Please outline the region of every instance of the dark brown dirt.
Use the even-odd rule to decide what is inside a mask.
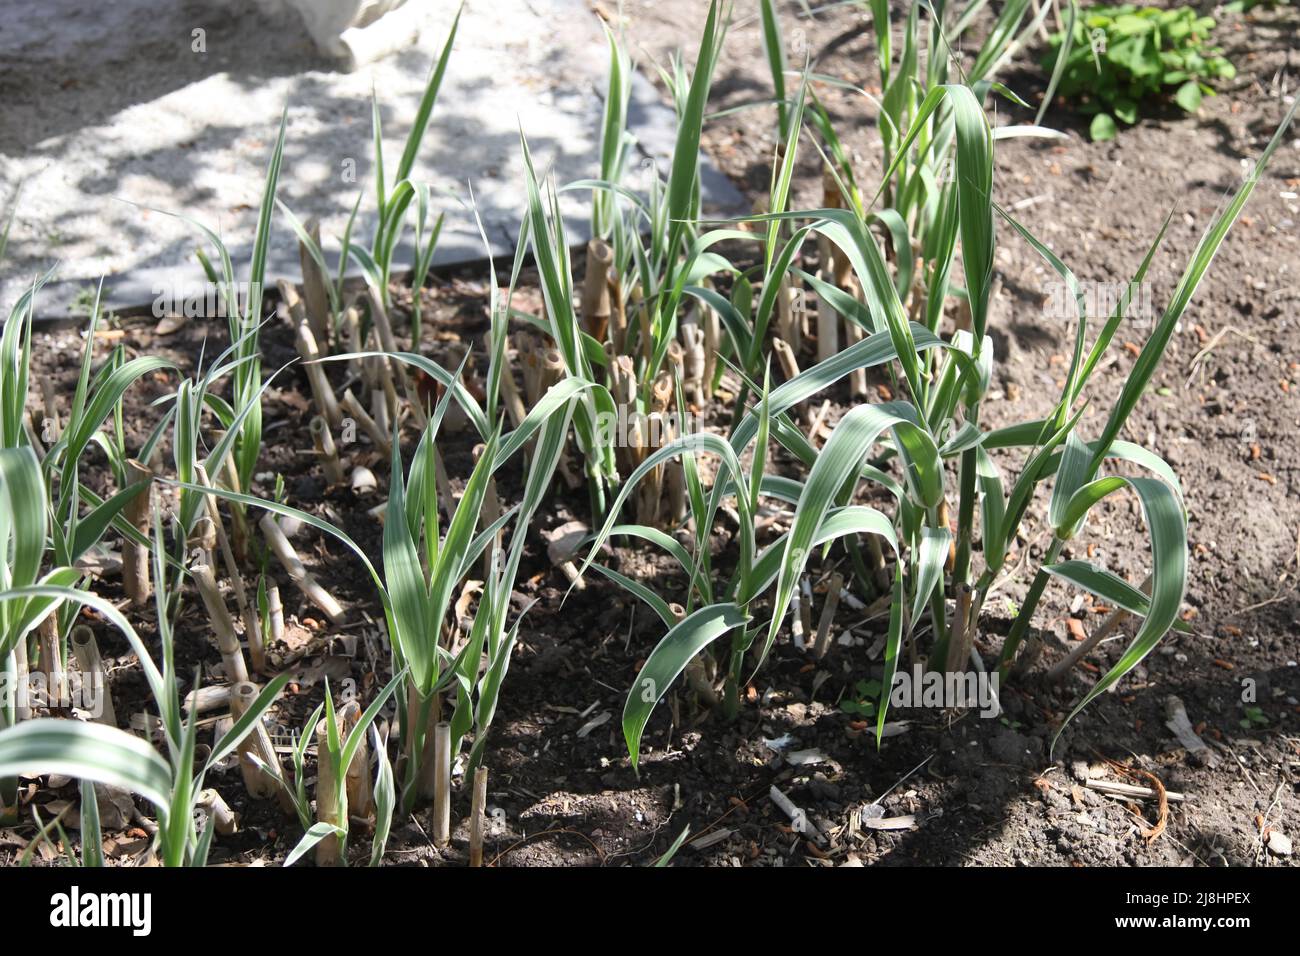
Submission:
[[[834,648],[820,667],[786,641],[779,642],[734,725],[679,700],[680,726],[661,705],[647,729],[639,778],[629,766],[619,727],[623,701],[638,667],[663,632],[651,614],[596,577],[562,604],[566,582],[531,552],[518,591],[539,601],[526,619],[492,734],[490,804],[501,811],[487,855],[499,865],[652,863],[686,826],[708,846],[682,849],[679,862],[708,865],[825,865],[853,860],[888,865],[1277,865],[1263,847],[1268,827],[1296,836],[1300,814],[1296,777],[1300,748],[1297,533],[1300,529],[1296,329],[1300,263],[1300,140],[1293,130],[1217,259],[1124,436],[1159,451],[1182,477],[1190,513],[1191,569],[1185,616],[1194,633],[1170,635],[1138,669],[1074,721],[1050,758],[1048,743],[1073,700],[1118,657],[1124,642],[1112,639],[1065,685],[1051,688],[1033,677],[1005,689],[1001,718],[898,709],[903,731],[880,746],[837,706],[846,689],[879,673],[881,661],[867,654],[880,627],[845,608],[836,629],[853,628],[864,646]],[[1296,74],[1297,10],[1282,8],[1226,20],[1217,34],[1241,73],[1196,115],[1146,119],[1110,144],[1089,144],[1078,117],[1054,107],[1045,123],[1071,133],[1067,143],[1014,140],[999,144],[995,197],[1087,280],[1127,281],[1169,209],[1177,211],[1151,274],[1154,303],[1162,308],[1201,232],[1285,111],[1276,77]],[[1043,415],[1057,395],[1070,329],[1043,316],[1049,269],[1003,226],[996,266],[1004,284],[994,317],[998,361],[988,423],[995,426]],[[338,521],[378,558],[378,526],[346,489],[328,489],[306,455],[306,382],[292,369],[268,402],[266,471],[284,474],[290,502]],[[718,119],[706,131],[706,151],[755,200],[766,194],[773,143],[771,112],[756,108]],[[870,88],[877,82],[867,23],[848,9],[797,22],[820,71]],[[1149,557],[1136,501],[1116,497],[1071,549],[1140,582]],[[430,291],[425,352],[441,358],[484,329],[481,276],[441,278]],[[638,57],[659,59],[680,45],[693,55],[704,5],[700,0],[624,0]],[[1156,807],[1117,802],[1082,786],[1104,757],[1142,767],[1188,799],[1171,805],[1164,835],[1145,840]],[[715,86],[717,109],[768,96],[770,85],[756,21],[733,27]],[[977,645],[988,660],[1046,547],[1042,493],[1023,529],[1015,573],[1000,589]],[[296,825],[269,807],[236,807],[247,813],[245,836],[220,843],[213,860],[279,860],[297,840]],[[307,536],[300,546],[338,597],[377,614],[370,583],[339,545]],[[323,674],[366,682],[371,663],[313,654],[304,659],[298,690],[279,705],[276,718],[291,726],[319,702]],[[866,100],[830,91],[825,100],[867,183],[878,173],[874,118]],[[1047,647],[1040,671],[1072,645],[1066,619],[1100,620],[1089,603],[1053,584],[1035,617]],[[128,345],[192,366],[203,332],[223,340],[221,323],[199,324],[169,339],[154,339],[140,322],[123,322]],[[463,832],[449,852],[434,851],[423,814],[415,824],[396,820],[388,862],[431,865],[461,859]],[[1084,434],[1098,431],[1133,359],[1119,347],[1096,378]],[[643,551],[616,548],[614,565],[676,597],[685,585]],[[1166,698],[1179,696],[1211,750],[1194,760],[1165,727]],[[43,340],[36,361],[70,388],[77,348],[67,332]],[[544,525],[587,516],[585,495],[558,482]],[[794,832],[768,795],[774,785],[806,811],[826,842]],[[1040,95],[1041,73],[1024,57],[1001,77],[1030,103]],[[862,809],[879,799],[886,817],[915,816],[909,829],[875,832],[859,824]],[[187,666],[204,659],[201,614],[192,608],[182,632]],[[157,418],[145,405],[175,382],[137,390],[132,442]],[[293,356],[284,325],[268,330],[268,370]],[[139,709],[144,686],[123,666],[114,692]],[[800,202],[816,203],[819,174],[806,149]],[[1250,723],[1242,699],[1244,681],[1253,680],[1262,722]],[[767,745],[788,734],[784,752],[815,751],[798,767]],[[230,799],[241,795],[233,770],[214,781]],[[1024,111],[1002,104],[1000,115],[1024,122]],[[1135,326],[1120,337],[1140,344],[1146,331]],[[467,460],[448,468],[463,480]]]

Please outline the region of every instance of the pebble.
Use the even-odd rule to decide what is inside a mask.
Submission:
[[[1277,856],[1282,857],[1289,857],[1292,853],[1292,842],[1289,837],[1277,830],[1270,831],[1268,842],[1268,849]]]

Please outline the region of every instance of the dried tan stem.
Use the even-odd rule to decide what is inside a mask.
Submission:
[[[1063,659],[1057,663],[1047,672],[1046,679],[1050,682],[1059,681],[1081,660],[1128,619],[1131,615],[1122,608],[1116,608],[1105,619],[1084,641],[1079,644]],[[1151,587],[1152,577],[1148,574],[1140,587],[1141,592],[1149,596]]]
[[[832,627],[844,585],[844,576],[839,572],[834,572],[831,577],[828,587],[826,598],[818,626],[814,647],[814,657],[819,660],[824,658],[830,645]]]
[[[199,795],[196,806],[206,812],[213,821],[214,831],[220,836],[229,836],[237,833],[237,822],[235,814],[216,790],[212,789],[204,789]]]
[[[369,415],[349,388],[343,395],[343,408],[347,413],[370,439],[380,453],[387,459],[391,454],[391,440],[388,434],[378,427],[373,418]]]
[[[679,332],[684,348],[683,377],[684,388],[688,401],[701,406],[705,400],[706,355],[705,348],[706,334],[696,323],[682,323]]]
[[[718,361],[718,354],[722,344],[721,322],[716,310],[706,306],[703,310],[703,357],[702,386],[704,399],[713,398],[714,381],[717,373]]]
[[[218,510],[216,495],[205,495],[207,512],[215,528],[217,542],[245,629],[251,663],[255,672],[260,673],[266,671],[265,648],[260,619],[256,609],[248,599],[244,581]],[[211,489],[211,483],[204,467],[198,464],[196,471],[200,484]]]
[[[311,255],[306,244],[300,241],[299,246],[301,271],[303,278],[303,295],[307,320],[323,355],[330,354],[329,342],[331,319],[328,279],[316,261]],[[319,249],[320,245],[320,224],[313,216],[304,226]]]
[[[381,432],[386,435],[392,435],[389,397],[386,390],[377,390],[371,393],[371,414],[377,428]]]
[[[511,369],[508,367],[503,369],[500,378],[500,385],[505,408],[510,417],[514,428],[520,427],[527,413]]]
[[[966,670],[973,641],[973,631],[970,620],[972,600],[972,588],[968,583],[960,582],[956,587],[956,601],[952,628],[949,637],[945,667],[945,672],[950,673],[962,672]]]
[[[270,624],[272,640],[278,642],[284,639],[284,617],[283,608],[278,585],[268,585],[266,590],[267,598],[267,607]]]
[[[362,497],[374,493],[377,488],[377,479],[372,470],[362,465],[357,465],[352,471],[349,481],[350,488],[355,495]]]
[[[338,602],[316,579],[306,568],[297,553],[276,522],[270,512],[264,515],[259,524],[266,542],[299,590],[335,624],[340,622],[347,616]]]
[[[783,338],[778,337],[773,340],[772,346],[785,379],[788,382],[800,374],[800,370],[795,355],[793,346]],[[797,404],[796,409],[806,422],[810,421],[808,403],[804,401]]]
[[[434,827],[433,839],[436,846],[443,847],[450,842],[450,803],[451,769],[452,764],[450,722],[440,721],[434,726],[435,750],[435,784],[433,821]]]
[[[93,717],[98,722],[114,727],[118,726],[114,707],[106,673],[95,636],[91,628],[85,625],[78,625],[72,629],[70,636],[70,646],[80,672],[83,686],[87,680],[95,690],[95,698],[100,704],[99,713]]]
[[[318,361],[322,354],[304,305],[293,286],[284,279],[278,282],[281,295],[289,309],[291,318],[295,326],[295,346],[304,363],[304,368],[317,410],[336,428],[341,420],[340,410],[322,366]]]
[[[349,814],[357,818],[366,819],[370,817],[374,808],[372,779],[369,771],[370,757],[369,742],[363,733],[358,747],[345,775],[345,786],[348,802]],[[352,732],[363,713],[359,703],[353,699],[341,711],[343,733],[344,737]]]
[[[349,307],[344,310],[339,329],[340,347],[346,352],[361,352],[363,344],[360,340],[360,317],[356,308]],[[362,362],[357,359],[348,359],[348,371],[350,375],[358,378],[362,377]]]
[[[132,604],[138,605],[147,601],[151,594],[149,548],[124,538],[122,549],[124,587]],[[151,519],[151,502],[153,491],[151,487],[139,493],[125,508],[123,516],[130,525],[147,538]],[[152,471],[137,459],[129,459],[124,463],[130,487],[147,482],[152,484]]]
[[[30,666],[28,656],[29,646],[25,635],[19,641],[13,652],[15,661],[15,679],[16,683],[15,704],[16,721],[30,720],[33,714],[30,690]]]
[[[611,346],[616,354],[626,354],[626,347],[628,322],[622,287],[621,278],[616,275],[609,278],[611,301],[611,311],[609,329],[609,337]]]
[[[332,485],[341,484],[344,480],[344,474],[336,445],[328,422],[323,416],[317,415],[312,418],[309,426],[317,456],[320,462],[327,481]]]
[[[482,867],[487,790],[488,769],[481,766],[476,769],[473,779],[469,837],[469,858],[471,867]]]
[[[823,297],[817,296],[817,353],[819,363],[835,356],[840,351],[839,344],[839,330],[840,320],[838,312]],[[825,274],[819,270],[817,278],[826,279]]]
[[[599,342],[605,342],[611,311],[611,305],[607,278],[613,259],[612,250],[608,244],[597,238],[592,238],[586,246],[586,266],[581,305],[583,320],[586,331]]]
[[[259,719],[253,731],[246,736],[237,748],[240,770],[247,793],[256,799],[265,799],[276,797],[282,790],[277,776],[281,771],[279,760],[263,722]],[[233,720],[237,721],[243,717],[257,699],[259,692],[258,685],[248,681],[241,681],[231,685],[229,698],[230,714]],[[254,761],[253,756],[262,761],[263,767]]]
[[[57,403],[54,378],[46,376],[40,379],[40,385],[42,393],[44,420],[43,436],[52,444],[57,441],[61,435],[62,422]]]
[[[792,353],[797,353],[802,345],[805,319],[804,310],[802,306],[804,291],[795,284],[794,280],[787,274],[781,279],[777,297],[776,327],[778,335],[788,343]]]
[[[203,561],[191,567],[191,575],[200,594],[222,657],[226,677],[232,684],[248,681],[248,673],[233,621],[226,606],[209,563],[210,555],[206,555]]]
[[[229,707],[230,693],[230,685],[206,685],[188,693],[182,702],[183,709],[188,713],[205,713]]]

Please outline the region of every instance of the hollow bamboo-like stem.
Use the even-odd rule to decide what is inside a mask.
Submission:
[[[125,538],[122,545],[123,585],[133,606],[146,602],[151,595],[149,548]],[[124,510],[123,516],[132,527],[147,538],[151,513],[152,488],[146,488],[133,499]],[[144,482],[152,483],[152,471],[137,459],[128,459],[125,464],[129,488]]]
[[[688,686],[703,705],[714,708],[718,702],[718,696],[706,669],[703,655],[697,654],[688,661],[684,673]],[[685,607],[679,603],[675,602],[669,605],[669,609],[675,621],[679,623],[687,617]],[[675,718],[674,724],[679,723]]]
[[[215,832],[222,836],[229,836],[237,833],[237,822],[235,814],[216,790],[212,789],[204,789],[199,795],[196,805],[207,813],[213,822]]]
[[[278,585],[269,585],[266,590],[267,598],[267,607],[272,641],[282,641],[284,637],[284,611]]]
[[[14,671],[16,684],[15,701],[15,714],[16,722],[31,719],[33,713],[31,697],[30,672],[30,666],[28,656],[29,649],[26,636],[22,636],[13,652],[14,658]]]
[[[539,371],[538,398],[542,397],[549,389],[564,377],[565,369],[563,358],[558,350],[553,348],[548,348],[542,353]]]
[[[216,541],[244,626],[250,661],[254,671],[260,673],[266,671],[265,647],[260,617],[255,606],[248,598],[243,576],[236,560],[232,544],[227,535],[219,514],[216,495],[205,495],[206,510],[216,532]],[[199,482],[205,487],[212,488],[205,467],[198,465],[196,471]]]
[[[339,407],[325,375],[323,366],[317,363],[322,354],[306,307],[293,285],[282,278],[278,283],[279,292],[289,312],[290,319],[295,328],[295,346],[304,362],[304,368],[317,410],[336,426],[341,419]]]
[[[192,691],[186,695],[182,703],[183,709],[188,713],[206,713],[216,710],[228,708],[230,699],[230,685],[207,685]]]
[[[328,285],[329,281],[306,245],[300,241],[299,246],[301,271],[303,278],[303,296],[307,319],[322,355],[330,354],[330,338],[331,315]],[[314,217],[307,221],[305,228],[319,249],[320,243],[320,222]]]
[[[370,818],[374,808],[372,779],[369,771],[370,757],[369,743],[363,732],[359,745],[345,774],[345,787],[348,803],[348,811],[351,816],[361,819]],[[358,701],[350,701],[342,710],[341,715],[344,738],[353,731],[362,715],[362,709]]]
[[[389,316],[379,292],[372,287],[369,292],[370,309],[374,327],[383,351],[391,354],[399,351],[393,332]],[[384,359],[384,368],[390,368],[390,362],[396,363],[392,375],[403,388],[404,393],[411,399],[411,387],[403,365],[393,360]],[[412,405],[418,407],[418,400],[412,400]]]
[[[973,589],[966,582],[960,582],[955,586],[956,598],[952,630],[949,636],[945,669],[947,673],[965,672],[970,658],[970,653],[973,640],[973,630],[971,626],[970,617]]]
[[[40,670],[47,680],[47,703],[51,711],[61,709],[69,698],[65,666],[62,657],[56,616],[52,613],[42,621],[38,628],[38,659]]]
[[[455,513],[455,500],[453,491],[447,471],[444,456],[438,455],[435,460],[435,480],[438,498],[445,513],[449,517]]]
[[[377,428],[386,435],[392,435],[392,428],[387,395],[384,391],[378,390],[371,393],[371,413]]]
[[[823,297],[817,296],[817,353],[819,363],[835,356],[839,351],[839,332],[840,318],[838,312]],[[824,280],[826,275],[819,270],[818,277]]]
[[[381,429],[352,392],[350,388],[343,395],[343,408],[349,417],[353,419],[364,433],[369,437],[379,452],[387,459],[391,454],[391,440],[388,434]]]
[[[683,523],[688,518],[688,507],[686,483],[684,469],[680,460],[676,459],[665,463],[665,482],[669,522],[675,527]]]
[[[812,603],[811,583],[807,575],[800,577],[797,589],[792,597],[791,604],[792,622],[791,626],[793,642],[797,648],[811,647],[814,638],[811,613]]]
[[[382,357],[371,355],[359,360],[360,376],[359,376],[363,394],[368,394],[379,387],[379,367],[382,363]]]
[[[527,331],[518,331],[512,337],[516,358],[522,374],[524,386],[524,395],[530,408],[538,400],[538,387],[537,383],[539,362],[538,353],[540,346],[537,338]]]
[[[343,607],[316,579],[306,568],[295,550],[271,515],[268,511],[259,522],[266,543],[300,591],[336,625],[346,617]]]
[[[687,400],[697,405],[703,404],[705,397],[706,356],[705,347],[706,334],[696,323],[682,323],[679,333],[683,342],[683,382]]]
[[[622,474],[629,475],[639,462],[637,446],[640,440],[633,434],[638,430],[639,418],[636,411],[637,380],[633,361],[628,355],[615,356],[610,365],[610,382],[612,395],[617,406],[618,421],[623,432],[616,443],[615,454],[617,464]]]
[[[686,520],[688,512],[687,492],[684,466],[679,458],[674,458],[664,464],[664,490],[667,512],[667,522],[675,528]],[[673,424],[665,419],[664,432],[662,443],[666,444],[676,440],[680,436]]]
[[[341,804],[339,791],[338,768],[328,748],[329,731],[327,719],[321,718],[315,729],[318,760],[317,764],[316,815],[317,821],[344,828],[346,810]],[[315,847],[315,861],[317,866],[335,866],[341,863],[341,839],[332,833],[320,841]]]
[[[94,716],[95,721],[114,727],[118,726],[110,689],[95,635],[89,626],[79,625],[72,629],[70,636],[70,646],[80,672],[83,687],[88,680],[95,691],[95,698],[99,705]]]
[[[717,376],[718,358],[722,342],[721,321],[716,310],[706,306],[702,308],[703,356],[702,386],[704,398],[709,399],[713,398],[714,381]]]
[[[622,355],[615,355],[610,366],[611,384],[611,390],[616,403],[630,411],[632,405],[635,401],[638,386],[634,361],[630,356]]]
[[[609,329],[609,341],[615,353],[620,355],[626,353],[627,327],[627,315],[621,278],[616,274],[609,277],[609,281],[611,301],[611,309]]]
[[[298,326],[295,338],[296,347],[306,363],[304,367],[317,410],[336,428],[341,421],[342,415],[337,400],[325,374],[324,366],[316,361],[320,358],[319,349],[308,325],[304,323]]]
[[[844,577],[842,573],[836,571],[831,577],[828,587],[826,598],[819,621],[814,647],[814,657],[819,660],[825,657],[830,645],[835,614],[837,610],[844,584]]]
[[[500,384],[504,407],[509,415],[514,428],[519,428],[526,416],[527,412],[511,369],[507,367],[502,370],[500,378]]]
[[[241,774],[247,793],[255,799],[266,799],[275,797],[281,789],[276,774],[280,768],[279,760],[263,723],[259,720],[253,731],[246,736],[237,749]],[[256,700],[259,692],[257,685],[246,680],[232,684],[229,697],[230,715],[235,722],[242,718]],[[254,756],[266,766],[260,766],[253,760]]]
[[[377,479],[372,470],[362,465],[357,465],[352,471],[349,481],[349,485],[352,492],[359,497],[365,496],[374,493],[377,488]]]
[[[782,277],[777,297],[777,306],[776,325],[779,336],[787,342],[792,352],[797,353],[802,344],[804,317],[802,305],[803,290],[796,286],[788,274]]]
[[[248,673],[233,622],[219,589],[211,567],[206,560],[191,567],[191,575],[200,594],[222,657],[224,670],[227,678],[232,684],[248,681]]]
[[[309,427],[311,432],[316,453],[327,481],[333,485],[341,484],[344,480],[344,474],[336,445],[328,423],[323,416],[317,415],[312,418]]]
[[[954,534],[950,538],[948,553],[945,562],[945,573],[953,575],[955,580],[965,580],[965,573],[954,574],[958,552],[958,539],[962,536]],[[951,514],[947,500],[942,500],[937,507],[935,518],[936,527],[953,531]],[[959,505],[959,514],[962,507]]]
[[[653,526],[657,525],[663,493],[665,468],[662,463],[652,468],[637,489],[637,523]],[[645,437],[644,450],[641,455],[642,460],[663,445],[664,424],[662,413],[652,412],[646,419],[647,433]]]
[[[440,721],[434,726],[435,780],[434,805],[434,844],[439,847],[445,847],[450,841],[450,797],[452,760],[450,722]]]
[[[793,345],[782,338],[774,338],[772,345],[785,380],[790,381],[799,375],[800,371]],[[808,403],[804,401],[797,404],[796,409],[806,422],[810,421]]]
[[[552,566],[558,567],[565,580],[578,591],[586,591],[586,582],[578,572],[576,564],[572,560],[572,551],[566,548],[558,541],[552,541],[546,547],[546,557],[551,559]]]
[[[889,574],[887,569],[880,536],[873,534],[868,534],[866,538],[868,557],[867,565],[872,577],[872,582],[878,593],[887,591],[889,587]]]
[[[592,238],[586,246],[586,269],[581,304],[581,308],[585,329],[599,342],[605,342],[611,311],[611,305],[607,278],[613,259],[612,250],[608,244],[597,238]]]
[[[23,424],[29,440],[39,459],[43,459],[46,453],[46,448],[42,437],[44,432],[43,421],[43,410],[33,409],[28,414],[24,415]]]
[[[650,450],[647,437],[647,417],[640,413],[630,411],[627,418],[626,457],[629,466],[628,471],[632,471],[644,461]]]
[[[663,415],[672,407],[674,396],[674,381],[670,373],[664,372],[652,383],[650,391],[650,405],[652,413]]]
[[[44,424],[47,426],[42,430],[52,445],[61,435],[61,417],[58,410],[56,393],[54,380],[49,376],[41,378],[41,388],[43,399]]]
[[[654,342],[652,332],[652,308],[649,302],[642,300],[637,303],[636,307],[638,335],[638,344],[644,366],[648,367],[653,360]]]
[[[204,552],[210,552],[216,549],[216,525],[205,511],[199,515],[187,540],[187,546],[191,553],[197,549]]]
[[[668,366],[663,375],[668,381],[671,395],[673,392],[674,376],[685,379],[685,349],[681,341],[673,339],[668,342],[666,350],[666,357]]]
[[[249,531],[247,512],[243,507],[232,507],[231,512],[230,544],[235,557],[241,561],[247,560]],[[225,460],[226,487],[232,490],[247,493],[248,489],[241,486],[234,455],[228,455]],[[209,534],[205,539],[204,550],[213,551],[218,543],[219,520],[215,522],[209,519],[207,523]],[[225,434],[214,432],[214,440],[219,440]],[[207,476],[201,465],[198,472],[201,477]],[[215,510],[209,513],[215,514]]]
[[[1121,608],[1115,608],[1087,638],[1076,646],[1065,658],[1053,665],[1046,675],[1048,682],[1058,682],[1081,660],[1130,617],[1130,613]],[[1139,589],[1145,594],[1150,595],[1152,578],[1148,575]]]
[[[480,766],[475,771],[473,779],[469,837],[469,858],[471,867],[482,867],[483,853],[488,773],[488,768]]]
[[[850,395],[856,399],[866,398],[867,393],[867,383],[865,369],[856,367],[849,375]],[[850,347],[858,343],[863,337],[863,329],[855,322],[845,320],[844,325],[846,347]]]
[[[828,269],[838,287],[846,290],[852,275],[852,267],[851,262],[839,246],[827,240],[822,246],[823,237],[818,235],[818,248],[823,251],[820,258],[823,271]],[[823,203],[825,208],[845,208],[844,198],[834,171],[829,166],[823,169]]]
[[[338,329],[339,351],[347,353],[354,353],[362,350],[362,343],[360,339],[360,320],[358,310],[354,307],[349,306],[343,310]],[[362,377],[362,361],[354,358],[347,360],[347,372],[349,377],[358,379]]]

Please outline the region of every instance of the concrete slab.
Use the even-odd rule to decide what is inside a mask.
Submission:
[[[184,213],[221,232],[244,278],[266,166],[281,110],[288,103],[289,124],[280,195],[300,218],[319,217],[330,260],[358,190],[366,189],[356,234],[367,238],[374,228],[369,96],[378,89],[390,178],[433,61],[441,47],[457,5],[449,0],[418,0],[424,29],[419,44],[353,74],[340,73],[317,52],[295,12],[269,14],[250,0],[117,0],[89,5],[77,0],[0,0],[0,210],[6,214],[21,183],[16,219],[0,274],[0,305],[5,312],[34,276],[59,261],[58,284],[38,298],[38,315],[58,319],[85,308],[85,290],[103,274],[111,307],[149,304],[162,290],[188,289],[203,279],[192,253],[202,238],[191,225],[145,207]],[[415,175],[440,189],[447,218],[436,263],[482,259],[485,251],[464,202],[471,182],[495,255],[511,255],[524,198],[518,131],[522,126],[538,163],[552,167],[559,183],[595,175],[607,55],[600,25],[583,0],[470,0]],[[665,167],[673,146],[673,112],[644,77],[637,76],[631,125],[643,153]],[[287,224],[276,224],[270,275],[298,276],[296,245]],[[706,204],[720,211],[736,212],[742,201],[727,179],[706,164]],[[587,195],[568,194],[563,209],[574,241],[586,237]]]

